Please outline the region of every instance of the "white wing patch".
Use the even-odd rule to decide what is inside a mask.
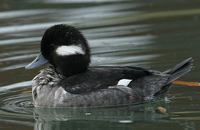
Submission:
[[[123,79],[119,80],[117,85],[121,85],[128,86],[128,84],[133,80],[131,79]]]
[[[61,56],[65,56],[77,54],[85,54],[85,53],[81,46],[72,45],[70,46],[61,46],[56,49],[56,53]]]

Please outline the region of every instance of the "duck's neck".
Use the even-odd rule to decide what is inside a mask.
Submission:
[[[73,55],[73,56],[62,58],[56,61],[54,65],[53,65],[55,68],[57,73],[59,73],[67,77],[74,75],[78,73],[81,73],[87,70],[90,62],[90,59],[82,55]]]

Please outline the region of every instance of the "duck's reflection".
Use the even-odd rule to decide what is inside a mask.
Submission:
[[[85,129],[89,129],[87,128],[94,129],[99,129],[112,128],[112,129],[116,128],[120,129],[120,126],[134,127],[134,124],[137,124],[141,122],[154,122],[160,120],[160,122],[169,122],[166,118],[170,116],[168,114],[164,114],[160,112],[157,111],[157,106],[161,106],[161,104],[163,108],[167,108],[168,107],[162,100],[161,102],[152,104],[152,103],[135,106],[128,107],[108,108],[91,108],[87,109],[81,108],[76,109],[70,108],[65,109],[43,108],[35,108],[34,111],[34,116],[36,121],[35,126],[35,130],[43,130],[43,129],[47,130],[68,129],[79,129],[77,128]]]

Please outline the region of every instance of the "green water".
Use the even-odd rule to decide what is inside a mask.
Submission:
[[[164,100],[157,102],[128,107],[106,108],[82,109],[59,109],[33,108],[31,93],[20,93],[24,91],[31,90],[32,78],[36,75],[41,68],[33,70],[25,70],[24,68],[38,53],[40,49],[40,40],[45,30],[52,25],[60,23],[66,23],[75,26],[81,30],[88,40],[91,47],[92,55],[92,61],[91,65],[118,65],[116,66],[130,65],[163,71],[174,66],[176,64],[189,57],[193,57],[194,63],[192,71],[178,80],[196,82],[200,81],[200,18],[200,2],[195,0],[170,0],[166,1],[162,0],[141,1],[113,0],[87,0],[83,1],[75,0],[60,0],[56,1],[50,0],[38,0],[34,1],[22,0],[5,0],[0,2],[0,130],[18,129],[22,130],[33,129],[37,130],[80,129],[173,129],[200,129],[200,87],[196,86],[178,85],[174,84],[171,88],[169,93]],[[166,109],[168,113],[162,113],[157,110],[157,107],[162,107]]]

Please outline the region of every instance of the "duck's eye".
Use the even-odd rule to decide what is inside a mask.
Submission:
[[[55,47],[55,44],[50,44],[50,47],[53,48]]]

